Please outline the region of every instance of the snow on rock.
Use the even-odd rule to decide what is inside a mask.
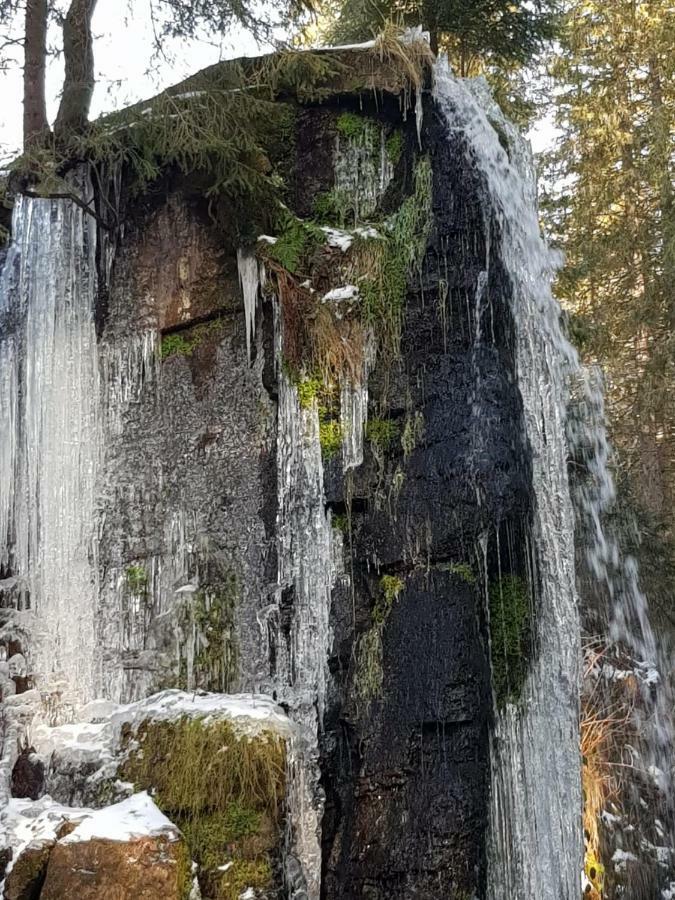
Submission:
[[[116,738],[124,726],[138,727],[142,722],[175,720],[184,717],[203,719],[207,721],[228,720],[239,734],[253,736],[271,730],[285,738],[291,738],[293,731],[292,723],[279,706],[267,695],[247,694],[227,695],[202,692],[185,692],[177,690],[167,690],[138,702],[120,708],[110,717]]]
[[[637,857],[633,854],[627,851],[623,851],[622,849],[616,849],[611,860],[614,866],[616,872],[621,872],[625,871],[628,863],[638,861]]]
[[[38,755],[46,757],[57,751],[75,751],[84,754],[90,753],[110,756],[111,738],[112,734],[109,722],[90,723],[84,722],[64,725],[51,728],[41,724],[36,725],[31,731],[31,741]]]
[[[60,830],[66,822],[80,822],[86,817],[91,814],[91,810],[64,806],[55,802],[47,795],[36,801],[17,799],[10,799],[0,812],[0,844],[12,847],[12,859],[7,868],[8,875],[14,864],[28,847],[35,848],[55,843]]]
[[[355,300],[359,295],[359,287],[352,285],[347,285],[333,289],[324,295],[321,302],[337,302]]]
[[[327,235],[327,242],[329,246],[347,252],[351,247],[355,238],[352,233],[333,228],[327,227],[322,227],[322,231]]]
[[[145,790],[121,802],[89,814],[82,821],[72,832],[62,839],[62,843],[67,844],[96,839],[102,839],[120,842],[127,842],[146,837],[168,836],[173,840],[180,840],[180,834],[177,828],[159,809]]]

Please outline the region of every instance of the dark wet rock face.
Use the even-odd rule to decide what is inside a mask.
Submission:
[[[509,285],[494,251],[487,264],[481,185],[471,169],[459,136],[448,141],[441,123],[429,107],[426,138],[433,150],[435,223],[421,281],[408,295],[401,368],[387,375],[380,368],[372,381],[371,418],[384,406],[387,416],[402,424],[421,413],[421,434],[406,456],[399,447],[388,454],[383,466],[370,454],[365,466],[353,475],[352,502],[355,592],[337,592],[334,598],[335,655],[332,660],[335,690],[323,744],[323,764],[328,803],[324,832],[324,897],[439,898],[471,896],[483,885],[489,775],[488,729],[492,701],[484,610],[484,581],[499,523],[526,521],[530,490],[528,454],[522,438],[521,401],[513,379],[512,326],[507,304]],[[368,702],[363,700],[363,647],[380,612],[383,574],[398,581],[401,592],[393,601],[382,631],[381,691]],[[476,314],[476,287],[487,270],[489,302]],[[329,497],[337,506],[344,484],[334,471],[328,481]],[[403,471],[400,488],[392,492],[396,471]],[[485,555],[479,540],[490,535]],[[353,615],[360,638],[353,642]]]

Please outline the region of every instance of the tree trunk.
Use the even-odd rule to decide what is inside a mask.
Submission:
[[[54,131],[61,140],[73,131],[80,131],[86,126],[95,83],[93,47],[91,31],[91,20],[98,0],[72,0],[63,28],[65,67],[65,77],[63,91]]]
[[[27,0],[25,16],[24,75],[24,89],[23,138],[25,151],[39,144],[49,129],[46,110],[45,89],[47,26],[47,0]]]

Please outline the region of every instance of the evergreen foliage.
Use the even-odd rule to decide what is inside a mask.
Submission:
[[[675,209],[673,187],[673,124],[675,120],[675,21],[669,0],[611,0],[575,0],[568,5],[561,47],[550,67],[556,83],[556,114],[560,137],[554,151],[546,158],[548,188],[544,210],[548,226],[567,258],[556,291],[573,315],[573,331],[586,362],[601,363],[607,375],[608,413],[619,462],[635,498],[672,527],[675,492],[675,345]]]
[[[379,31],[387,20],[394,20],[413,25],[422,24],[432,35],[432,46],[437,47],[441,44],[448,50],[460,74],[465,75],[474,72],[481,59],[502,65],[523,64],[533,57],[553,35],[558,3],[554,0],[538,0],[531,2],[507,0],[403,0],[346,0],[340,3],[327,3],[323,11],[331,23],[328,27],[328,39],[337,42],[368,39],[374,31]]]

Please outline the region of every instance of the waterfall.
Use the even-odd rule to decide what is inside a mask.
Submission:
[[[565,435],[565,366],[574,363],[574,355],[559,326],[560,310],[550,291],[555,262],[541,237],[537,218],[536,185],[529,149],[494,103],[483,81],[463,82],[453,76],[443,59],[435,69],[435,98],[450,131],[461,131],[467,146],[467,165],[476,167],[484,179],[486,214],[495,219],[501,242],[501,256],[511,280],[511,306],[516,332],[516,364],[518,384],[524,405],[526,436],[532,456],[535,501],[532,534],[535,543],[539,600],[536,609],[535,655],[520,700],[497,713],[491,747],[492,771],[487,897],[491,900],[507,900],[535,896],[549,900],[571,900],[579,896],[583,854],[578,709],[580,634],[574,581],[572,508],[567,480],[567,447]],[[508,140],[508,152],[502,147],[493,123]]]
[[[571,448],[584,473],[574,484],[575,512],[587,569],[593,582],[595,629],[604,631],[602,653],[587,666],[591,690],[597,704],[607,703],[608,715],[616,716],[616,697],[611,695],[611,684],[628,679],[632,686],[624,702],[631,718],[626,730],[624,754],[629,754],[630,795],[617,808],[623,815],[609,817],[614,831],[619,826],[636,833],[637,843],[630,846],[641,854],[639,859],[629,851],[626,858],[636,863],[635,871],[627,873],[627,882],[642,898],[654,890],[644,872],[648,867],[645,862],[650,856],[665,898],[670,896],[675,835],[675,797],[673,789],[672,749],[675,742],[674,699],[670,672],[673,665],[652,626],[648,601],[641,587],[636,559],[622,553],[620,537],[610,523],[616,500],[616,490],[610,466],[612,452],[607,434],[602,373],[598,369],[592,368],[577,372],[568,427]]]
[[[97,594],[97,550],[95,536],[95,490],[100,456],[99,377],[94,315],[96,281],[94,220],[81,207],[67,201],[18,198],[13,214],[13,238],[0,277],[0,423],[2,430],[0,457],[0,566],[17,581],[18,603],[31,618],[31,646],[23,648],[43,691],[50,681],[65,681],[80,703],[92,699],[96,689],[95,607]]]

